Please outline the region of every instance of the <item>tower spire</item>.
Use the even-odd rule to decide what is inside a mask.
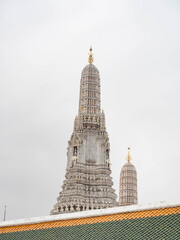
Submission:
[[[104,208],[117,206],[115,190],[113,188],[113,184],[111,176],[110,161],[110,146],[109,139],[105,124],[105,114],[101,112],[100,83],[100,77],[99,72],[96,66],[92,64],[93,60],[92,47],[90,47],[89,62],[83,69],[81,74],[80,87],[79,108],[78,117],[75,119],[73,132],[69,141],[68,140],[67,157],[67,165],[65,179],[63,183],[62,190],[59,194],[57,201],[50,214],[58,214],[62,213]]]
[[[138,202],[137,185],[137,175],[136,170],[133,164],[130,163],[131,158],[132,159],[130,155],[130,147],[128,147],[128,154],[126,159],[128,162],[124,164],[124,165],[121,170],[120,177],[120,182],[119,201],[119,205],[122,206],[130,205],[139,203]]]
[[[94,59],[93,58],[92,49],[93,51],[92,46],[90,46],[90,50],[88,62],[91,64],[92,63]]]
[[[128,154],[126,159],[129,163],[130,162],[132,158],[131,159],[130,152],[130,147],[128,147]]]
[[[88,60],[90,64],[87,64],[84,68],[81,75],[80,91],[79,102],[79,113],[95,115],[100,114],[101,107],[100,90],[100,78],[98,69],[92,64],[93,60],[92,47],[90,47],[89,60]],[[88,121],[92,118],[89,116],[87,120]],[[98,122],[97,121],[93,123],[95,124]]]

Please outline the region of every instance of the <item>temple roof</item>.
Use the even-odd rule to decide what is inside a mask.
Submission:
[[[66,239],[81,240],[85,239],[89,240],[94,239],[100,240],[111,239],[120,239],[124,240],[131,239],[135,240],[136,239],[140,240],[149,239],[168,239],[179,240],[180,238],[179,223],[180,203],[168,202],[161,202],[154,204],[138,205],[95,210],[60,215],[17,220],[0,222],[0,240],[27,239]]]

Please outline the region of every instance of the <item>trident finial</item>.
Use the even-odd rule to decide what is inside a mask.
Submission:
[[[94,59],[93,60],[92,47],[91,45],[90,50],[88,62],[91,64],[92,63]]]
[[[128,154],[126,159],[129,163],[131,159],[132,159],[130,155],[130,147],[128,147]]]

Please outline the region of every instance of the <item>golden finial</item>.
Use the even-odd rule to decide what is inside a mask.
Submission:
[[[88,62],[91,64],[92,63],[94,59],[93,60],[92,47],[90,47],[90,50]]]
[[[104,113],[104,109],[102,109],[102,113]]]
[[[82,107],[81,106],[79,110],[82,111]]]
[[[129,163],[131,159],[132,159],[130,155],[130,147],[128,147],[128,154],[126,159]]]

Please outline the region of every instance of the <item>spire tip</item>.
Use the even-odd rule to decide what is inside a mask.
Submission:
[[[88,62],[91,64],[92,63],[94,59],[93,58],[92,49],[93,51],[92,46],[90,46],[90,49],[88,50],[90,50]]]
[[[130,147],[128,147],[128,154],[126,159],[129,163],[130,162],[132,158],[131,159],[130,152]]]

